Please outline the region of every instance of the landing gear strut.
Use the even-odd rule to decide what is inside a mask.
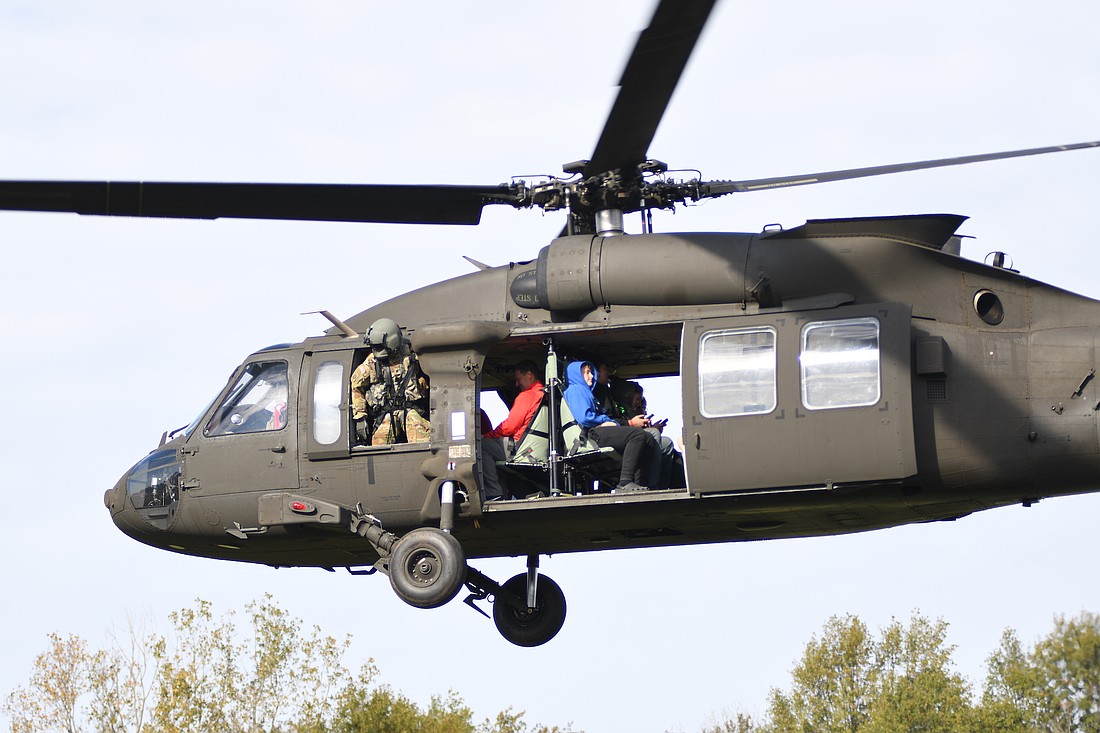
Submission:
[[[451,601],[465,584],[471,592],[465,603],[487,616],[474,602],[492,597],[494,622],[501,635],[513,644],[526,647],[540,646],[550,640],[562,629],[566,614],[566,602],[560,587],[547,576],[538,574],[538,555],[529,555],[527,572],[513,577],[502,585],[467,565],[461,545],[452,535],[439,529],[424,527],[415,529],[400,537],[383,530],[374,518],[363,515],[354,523],[352,529],[371,543],[382,557],[377,565],[387,572],[394,591],[406,603],[419,608],[436,608]]]
[[[529,605],[526,599],[528,584],[527,574],[519,574],[508,580],[502,587],[502,591],[496,598],[493,609],[493,616],[496,627],[503,637],[514,644],[525,647],[539,646],[551,640],[561,630],[566,614],[566,603],[564,595],[559,586],[546,575],[540,576],[536,591],[534,606]]]
[[[566,614],[566,603],[564,595],[559,586],[550,578],[537,572],[538,563],[537,556],[529,556],[527,573],[516,575],[501,585],[474,569],[468,568],[467,587],[473,592],[466,600],[467,604],[484,614],[473,602],[493,596],[493,620],[498,630],[505,639],[516,645],[527,647],[539,646],[551,640],[562,628]]]

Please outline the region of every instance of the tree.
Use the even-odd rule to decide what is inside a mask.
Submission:
[[[525,714],[508,708],[498,713],[493,720],[486,719],[479,725],[475,725],[472,711],[453,690],[446,696],[433,696],[427,708],[422,710],[413,701],[385,686],[370,688],[368,684],[358,683],[347,686],[330,733],[574,733],[571,726],[561,729],[557,727],[537,726],[531,730],[523,719]]]
[[[980,722],[988,729],[1002,731],[1006,733],[1023,733],[1034,729],[1029,721],[1038,720],[1038,707],[1031,691],[1043,687],[1038,670],[1030,666],[1025,652],[1014,631],[1007,629],[1002,634],[1000,645],[987,661],[987,676],[984,694],[978,713]]]
[[[346,689],[341,700],[331,729],[333,733],[475,733],[475,727],[472,721],[472,712],[453,691],[445,699],[434,695],[427,711],[422,712],[415,703],[387,686],[370,689],[368,680],[362,680]]]
[[[1038,642],[1030,652],[1025,651],[1013,632],[1006,630],[999,648],[991,657],[983,705],[1016,730],[1040,730],[1081,733],[1100,733],[1100,614],[1085,612],[1076,618],[1056,617],[1053,631]]]
[[[455,692],[433,697],[425,709],[388,687],[374,684],[379,672],[371,659],[354,675],[343,662],[351,638],[335,639],[314,626],[309,634],[302,633],[303,624],[266,597],[245,607],[249,626],[243,636],[235,626],[233,611],[217,616],[206,600],[169,615],[172,631],[166,638],[130,625],[127,643],[114,642],[108,649],[92,651],[80,637],[49,635],[50,647],[36,658],[28,684],[11,692],[3,708],[11,716],[13,733],[44,733],[48,731],[114,733],[340,733],[571,733],[571,728],[528,727],[523,713],[508,709],[476,726],[472,711]]]
[[[1011,629],[1004,632],[999,648],[988,660],[988,675],[980,704],[972,704],[969,683],[953,669],[952,657],[955,647],[946,642],[948,623],[915,614],[907,626],[895,620],[873,638],[858,617],[829,618],[820,637],[811,638],[792,674],[790,691],[771,690],[767,717],[758,723],[744,714],[705,728],[703,733],[763,733],[803,731],[836,731],[870,733],[909,731],[997,731],[1001,733],[1100,733],[1100,614],[1086,612],[1075,618],[1056,617],[1052,632],[1027,650]]]
[[[821,638],[814,637],[806,644],[802,659],[792,671],[792,689],[788,695],[773,687],[769,699],[771,727],[784,731],[804,730],[825,733],[846,733],[858,731],[867,721],[874,691],[871,677],[875,648],[864,623],[854,616],[834,617],[827,620]]]
[[[301,624],[267,597],[247,606],[251,633],[242,640],[236,632],[232,611],[216,619],[210,604],[199,599],[195,606],[170,614],[173,633],[169,639],[130,626],[126,645],[116,641],[109,649],[92,651],[83,639],[50,634],[50,647],[36,658],[29,683],[11,692],[3,708],[11,716],[13,733],[63,732],[80,733],[90,727],[102,733],[205,733],[211,730],[253,732],[294,728],[300,731],[326,731],[335,711],[337,698],[351,676],[341,661],[351,639],[338,640],[322,634],[315,625],[310,635],[301,634]],[[361,670],[358,682],[370,682],[376,671],[371,661]]]
[[[762,730],[844,733],[914,731],[955,731],[970,725],[973,714],[969,704],[969,687],[964,678],[952,670],[951,656],[955,647],[946,643],[946,621],[931,621],[916,613],[907,627],[895,620],[874,639],[863,622],[854,616],[829,618],[820,638],[812,638],[792,673],[792,688],[788,694],[774,688],[770,695],[768,717],[761,726]]]
[[[88,658],[91,699],[88,717],[95,722],[97,730],[101,733],[124,733],[143,730],[149,701],[158,666],[152,649],[161,639],[143,627],[137,627],[131,620],[124,643],[116,638],[110,648],[96,652]]]
[[[731,717],[727,716],[719,722],[709,725],[702,730],[702,733],[758,733],[760,729],[749,714],[738,712]]]
[[[28,686],[16,688],[8,697],[3,708],[12,717],[12,733],[37,733],[41,731],[63,731],[67,733],[76,733],[81,730],[79,700],[89,688],[89,657],[86,641],[76,636],[62,637],[54,632],[48,635],[50,649],[36,656]]]
[[[955,732],[966,727],[973,718],[969,685],[963,677],[952,670],[953,664],[951,659],[955,646],[946,643],[947,623],[942,620],[932,621],[916,614],[905,628],[896,619],[883,630],[875,651],[875,658],[870,676],[873,681],[874,691],[867,724],[864,729],[870,733],[902,731]]]
[[[216,623],[209,602],[198,600],[196,608],[171,613],[170,619],[175,631],[175,644],[159,638],[154,644],[152,653],[158,664],[159,672],[156,682],[156,699],[151,722],[154,729],[166,733],[199,733],[210,730],[239,731],[233,704],[239,684],[238,662],[232,620],[226,620]],[[233,617],[230,610],[226,619]]]

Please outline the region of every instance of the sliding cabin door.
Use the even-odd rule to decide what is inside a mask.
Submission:
[[[684,412],[684,453],[690,488],[695,495],[837,484],[898,481],[916,473],[911,391],[910,306],[902,304],[876,304],[812,311],[690,321],[685,323],[682,347],[682,372]]]

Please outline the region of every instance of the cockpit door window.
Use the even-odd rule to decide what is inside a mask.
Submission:
[[[204,435],[210,437],[222,435],[253,433],[283,430],[288,422],[288,387],[287,364],[281,361],[251,363],[244,368],[233,387],[222,401],[204,430]]]

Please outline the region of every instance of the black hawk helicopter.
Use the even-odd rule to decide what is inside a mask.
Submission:
[[[415,607],[437,608],[468,588],[470,606],[491,598],[496,627],[511,642],[530,647],[551,640],[565,622],[566,602],[558,585],[538,572],[538,557],[551,553],[829,535],[965,516],[974,511],[1093,490],[1100,461],[1100,396],[1094,384],[1100,303],[1023,277],[999,259],[985,265],[959,257],[959,216],[933,215],[809,221],[796,229],[714,234],[624,234],[623,216],[738,193],[1094,147],[1093,142],[797,176],[739,181],[680,180],[647,154],[650,143],[714,2],[662,0],[628,61],[614,105],[591,158],[565,165],[563,177],[485,186],[337,185],[8,181],[0,183],[0,209],[150,217],[283,219],[475,225],[488,204],[566,212],[565,230],[532,260],[491,267],[399,296],[341,321],[322,336],[258,351],[242,364],[206,410],[130,469],[104,497],[116,526],[141,542],[178,553],[278,566],[345,567],[356,573],[386,572],[397,595]],[[598,358],[617,366],[620,377],[678,376],[683,398],[683,486],[612,494],[617,457],[578,438],[560,399],[565,364]],[[425,439],[375,445],[357,439],[350,377],[371,351],[372,325],[396,320],[430,386]],[[526,359],[544,365],[548,396],[515,453],[500,465],[513,499],[487,502],[479,408],[485,395],[510,392],[514,367]],[[468,565],[468,559],[525,555],[528,569],[501,585]]]

